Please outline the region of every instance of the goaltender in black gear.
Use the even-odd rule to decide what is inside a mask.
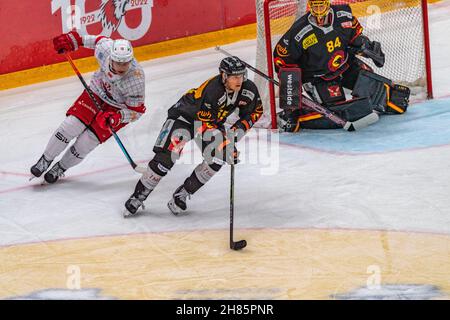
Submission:
[[[247,79],[247,70],[242,61],[236,57],[227,57],[221,61],[219,69],[220,74],[204,82],[200,87],[190,90],[173,106],[168,111],[168,117],[160,132],[153,149],[155,155],[148,165],[147,172],[142,175],[135,188],[134,192],[125,204],[126,210],[125,217],[135,214],[162,178],[169,172],[180,155],[185,144],[193,139],[202,150],[203,162],[197,166],[189,177],[177,188],[168,204],[169,209],[176,215],[186,210],[186,199],[196,192],[213,177],[225,163],[233,164],[237,163],[237,153],[235,142],[243,137],[261,117],[263,110],[259,93],[257,87],[252,81]],[[227,130],[224,124],[228,116],[238,109],[239,119]]]
[[[395,84],[390,80],[374,73],[373,69],[357,57],[358,55],[371,59],[377,67],[383,67],[385,60],[385,56],[381,49],[381,43],[372,41],[362,34],[363,29],[357,18],[353,16],[350,6],[346,5],[330,5],[330,0],[308,0],[310,11],[295,22],[279,41],[274,50],[274,58],[275,70],[279,72],[285,68],[301,68],[303,89],[316,101],[348,121],[355,121],[375,111],[380,114],[400,114],[405,112],[408,106],[410,91],[407,87]],[[340,127],[320,114],[303,108],[292,110],[280,105],[283,110],[277,117],[280,129],[291,132],[295,132],[302,128],[318,129],[337,128]],[[344,87],[352,91],[353,100],[346,101]]]

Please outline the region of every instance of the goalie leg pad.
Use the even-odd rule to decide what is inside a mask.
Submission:
[[[298,132],[301,128],[308,129],[336,129],[341,128],[340,126],[318,113],[307,111],[303,109],[301,110],[295,110],[294,112],[284,111],[278,114],[277,113],[279,127],[281,131],[288,132]],[[372,104],[370,98],[366,97],[337,103],[329,107],[330,111],[332,111],[343,119],[352,122],[363,118],[373,113]]]
[[[374,109],[381,112],[385,112],[387,94],[385,85],[389,86],[392,84],[391,80],[366,70],[361,70],[358,77],[352,92],[352,96],[360,98],[365,97],[370,97]]]
[[[409,104],[410,89],[404,86],[395,84],[389,79],[366,70],[362,70],[359,75],[354,87],[352,95],[356,97],[370,97],[374,110],[387,114],[398,114],[403,113],[406,111]]]
[[[409,104],[410,90],[408,87],[396,84],[391,87],[386,86],[387,96],[387,107],[385,113],[390,114],[400,114],[405,113],[407,109]]]
[[[333,106],[329,107],[329,109],[341,117],[345,120],[353,122],[358,120],[372,113],[373,112],[372,105],[370,98],[367,97],[363,98],[359,98],[336,104]]]

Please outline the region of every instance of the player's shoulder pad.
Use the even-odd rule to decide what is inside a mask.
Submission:
[[[218,75],[206,81],[200,86],[196,90],[198,95],[209,100],[213,102],[223,96],[225,92],[225,88],[223,84],[221,79],[221,75]]]
[[[94,41],[95,45],[102,44],[100,43],[107,42],[111,42],[111,44],[114,40],[108,37],[99,35],[99,36],[96,37]]]
[[[252,80],[248,80],[244,82],[242,86],[241,95],[246,97],[253,101],[255,98],[255,97],[259,96],[259,92],[257,87],[255,83]]]
[[[144,81],[145,81],[145,73],[141,65],[134,59],[133,58],[130,72],[127,74],[127,78],[143,79],[141,80]]]
[[[338,19],[351,20],[353,19],[353,15],[351,7],[348,5],[334,5],[332,6],[331,6],[335,14]]]
[[[222,79],[220,74],[216,76],[215,76],[204,82],[205,90],[206,91],[211,91],[216,93],[222,91],[222,90],[225,91],[225,88],[222,82]]]
[[[290,30],[291,33],[293,38],[299,43],[300,43],[305,36],[307,34],[312,31],[313,31],[313,27],[310,23],[308,19],[309,14],[305,14],[294,23]]]

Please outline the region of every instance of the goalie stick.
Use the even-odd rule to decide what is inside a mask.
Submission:
[[[372,124],[379,120],[379,116],[374,112],[362,118],[355,121],[347,121],[343,119],[331,111],[303,95],[302,96],[302,104],[310,109],[315,111],[321,114],[328,119],[342,127],[344,130],[351,131],[359,130]],[[278,86],[280,85],[278,81],[270,77],[241,59],[245,66],[254,72],[270,82]],[[233,56],[230,53],[218,46],[214,49],[228,56]]]

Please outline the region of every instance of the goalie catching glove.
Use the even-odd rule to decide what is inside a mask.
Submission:
[[[384,66],[385,62],[385,55],[381,48],[381,43],[376,41],[371,41],[365,36],[361,35],[361,36],[357,38],[355,42],[348,49],[355,54],[372,59],[375,65],[380,68]]]

